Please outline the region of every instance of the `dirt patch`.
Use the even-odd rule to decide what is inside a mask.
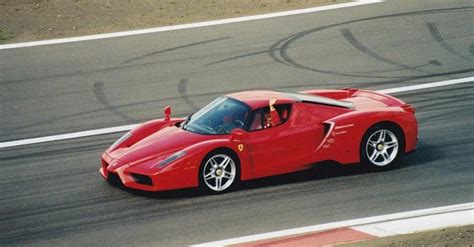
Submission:
[[[450,228],[404,235],[395,236],[360,242],[347,244],[337,245],[339,247],[349,247],[394,246],[430,246],[434,247],[461,246],[467,246],[472,247],[474,244],[474,225],[469,225],[469,226]]]
[[[21,0],[0,0],[0,43],[9,43],[96,34],[179,24],[258,14],[347,2],[350,0],[170,0],[166,1],[148,0]]]

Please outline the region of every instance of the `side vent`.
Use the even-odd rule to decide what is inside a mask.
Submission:
[[[324,127],[324,136],[327,136],[329,131],[330,131],[331,128],[331,124],[329,123],[322,123]]]

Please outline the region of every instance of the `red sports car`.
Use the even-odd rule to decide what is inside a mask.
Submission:
[[[209,192],[218,193],[230,190],[240,181],[293,172],[311,168],[315,163],[328,160],[346,164],[361,163],[373,171],[385,170],[394,166],[400,155],[416,149],[418,130],[413,107],[393,97],[370,91],[354,89],[340,90],[313,90],[297,93],[270,91],[249,91],[230,94],[216,99],[195,113],[183,118],[170,118],[171,108],[165,108],[165,118],[145,122],[124,135],[103,153],[100,172],[106,180],[130,188],[149,191],[158,191],[192,187],[199,187]]]

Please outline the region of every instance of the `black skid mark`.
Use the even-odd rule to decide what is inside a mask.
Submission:
[[[384,76],[378,75],[370,76],[372,75],[367,75],[363,72],[346,72],[331,70],[325,70],[317,68],[310,67],[299,63],[293,60],[288,54],[288,49],[290,44],[303,37],[306,35],[325,29],[331,27],[339,26],[339,24],[320,28],[313,29],[306,31],[302,32],[281,40],[274,44],[274,51],[278,49],[281,59],[277,57],[277,56],[274,52],[270,52],[270,56],[277,62],[283,64],[301,69],[321,73],[335,75],[362,78],[372,78],[395,79],[400,80],[405,79],[409,79],[412,77],[402,76]]]
[[[284,59],[280,59],[277,55],[278,54],[277,52],[281,49],[280,47],[282,43],[283,43],[294,36],[290,36],[290,37],[285,38],[275,43],[268,49],[263,50],[249,53],[232,57],[220,60],[206,64],[203,66],[208,66],[226,62],[239,59],[267,53],[277,62],[287,66],[292,66],[292,65],[284,61]]]
[[[447,51],[455,55],[468,61],[473,61],[472,59],[459,53],[452,48],[451,45],[449,45],[441,35],[438,29],[436,24],[432,23],[426,23],[427,26],[432,36],[437,43],[443,48]]]
[[[104,86],[104,82],[95,82],[93,86],[94,90],[94,94],[96,98],[104,107],[106,109],[112,112],[123,119],[128,122],[136,122],[137,120],[131,117],[126,114],[121,112],[114,106],[109,102],[105,94]]]
[[[382,56],[373,51],[361,43],[354,35],[349,29],[342,29],[340,30],[345,39],[355,48],[365,54],[379,61],[402,68],[402,69],[411,70],[427,74],[429,74],[429,73],[422,70],[415,68],[420,66],[413,67],[396,61]]]
[[[199,110],[199,107],[198,107],[191,102],[187,94],[187,87],[188,79],[186,78],[181,78],[178,84],[178,91],[181,97],[185,103],[193,109],[193,111],[195,111]]]
[[[224,59],[223,59],[213,62],[206,64],[203,66],[207,66],[216,65],[217,64],[226,62],[238,59],[252,56],[262,54],[264,54],[268,52],[268,50],[262,50],[264,51],[259,51],[250,53],[237,56]]]
[[[410,12],[388,15],[372,17],[338,23],[311,29],[294,34],[283,39],[275,43],[269,51],[271,57],[277,62],[283,64],[288,64],[293,67],[314,72],[334,75],[345,76],[357,78],[371,78],[388,79],[384,81],[379,81],[379,83],[388,83],[408,81],[425,78],[429,78],[441,76],[460,74],[474,71],[474,69],[472,68],[439,73],[428,74],[415,76],[398,76],[368,75],[362,72],[356,72],[332,70],[325,70],[318,68],[314,68],[297,62],[287,55],[287,50],[290,44],[307,35],[332,28],[339,27],[343,25],[388,18],[401,17],[415,15],[420,15],[435,14],[451,12],[462,12],[460,11],[470,12],[474,10],[474,7],[461,7],[459,8],[454,8],[436,9]],[[432,60],[428,64],[435,65],[441,65],[440,61]],[[284,61],[276,57],[275,51],[280,50],[280,57],[282,57]],[[474,54],[474,47],[471,46],[472,54]]]
[[[163,50],[153,52],[140,56],[130,59],[122,63],[123,64],[125,64],[133,62],[137,60],[140,60],[148,57],[167,52],[169,52],[185,48],[195,46],[201,45],[214,42],[224,40],[232,38],[230,37],[221,37],[223,38],[219,38],[202,41],[179,46],[165,49]]]
[[[294,63],[293,63],[291,59],[288,58],[290,57],[285,56],[286,54],[286,50],[288,49],[289,45],[292,41],[293,40],[303,36],[306,35],[306,32],[301,32],[303,33],[298,33],[280,40],[273,44],[268,51],[269,56],[275,61],[281,64],[293,67],[301,68]]]

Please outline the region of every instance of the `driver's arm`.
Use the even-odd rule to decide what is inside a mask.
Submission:
[[[271,100],[270,98],[269,104],[271,120],[271,124],[272,126],[276,126],[276,125],[280,124],[280,119],[279,115],[274,106],[277,100],[276,98],[272,98]]]
[[[269,100],[269,104],[270,112],[272,112],[276,110],[274,107],[274,103],[275,104],[277,100],[276,98],[273,98]]]

